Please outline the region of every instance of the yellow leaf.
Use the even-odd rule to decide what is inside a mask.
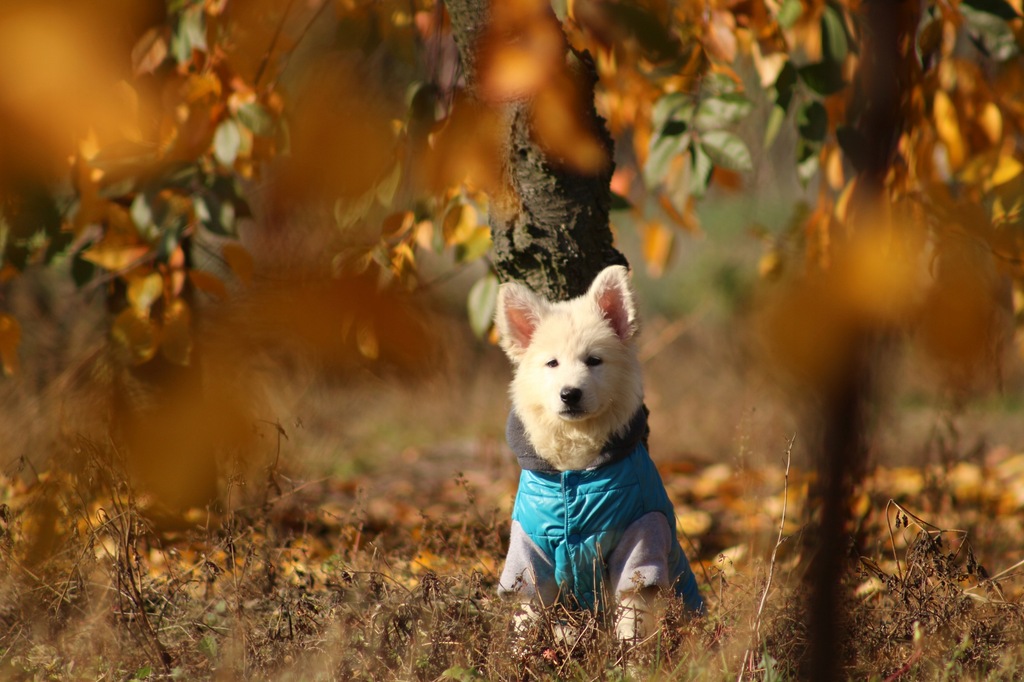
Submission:
[[[496,28],[480,40],[480,88],[488,98],[495,100],[518,99],[536,93],[559,71],[565,41],[560,25],[546,13],[547,3],[517,2],[494,3],[491,25]]]
[[[862,598],[866,598],[885,590],[885,584],[877,576],[868,576],[854,591],[855,596]]]
[[[996,167],[988,178],[986,185],[988,189],[1004,184],[1018,177],[1024,170],[1024,165],[1011,155],[1007,154],[999,157]]]
[[[127,295],[128,301],[140,316],[147,316],[153,303],[163,295],[163,279],[159,273],[153,272],[147,275],[128,278]]]
[[[225,300],[228,294],[227,289],[223,281],[219,278],[205,271],[191,270],[188,274],[189,279],[196,288],[220,300]]]
[[[712,525],[713,520],[711,514],[703,510],[681,508],[677,508],[676,513],[676,519],[677,531],[685,536],[692,538],[703,535],[709,531]]]
[[[447,563],[444,558],[427,549],[423,549],[414,557],[410,563],[411,572],[415,575],[421,575],[427,572],[437,572]]]
[[[697,499],[707,499],[718,495],[721,489],[733,476],[734,472],[728,465],[722,464],[714,464],[703,469],[695,480],[692,487],[691,492]]]
[[[492,245],[491,232],[489,228],[485,226],[477,226],[473,231],[469,237],[461,244],[456,256],[460,262],[466,262],[474,260],[485,255],[490,249]]]
[[[947,482],[951,491],[958,500],[977,500],[982,498],[982,494],[986,479],[980,467],[976,464],[965,462],[958,462],[947,474]]]
[[[151,73],[161,65],[168,53],[168,46],[161,28],[153,27],[148,30],[136,43],[131,52],[131,58],[133,70],[136,75]]]
[[[825,176],[831,188],[837,191],[844,187],[845,183],[845,177],[843,168],[841,147],[835,145],[827,154],[825,162]]]
[[[759,42],[754,40],[751,51],[756,71],[757,70],[762,87],[766,89],[774,85],[780,73],[788,61],[788,56],[786,52],[782,51],[766,54],[763,53]]]
[[[179,245],[170,256],[167,265],[170,271],[170,281],[171,295],[175,297],[180,295],[184,285],[185,279],[185,262],[184,251]]]
[[[409,211],[405,211],[390,214],[382,221],[381,230],[382,235],[389,237],[398,237],[403,235],[411,229],[415,222],[415,216],[413,212]]]
[[[109,244],[105,242],[100,242],[82,252],[82,258],[99,266],[109,271],[116,272],[123,271],[138,263],[150,250],[149,246],[139,245]]]
[[[148,317],[139,315],[133,308],[129,307],[120,313],[114,321],[111,332],[112,339],[123,352],[124,358],[129,364],[136,365],[145,363],[155,355],[158,344],[158,336],[156,327]]]
[[[589,127],[581,123],[578,110],[578,95],[574,92],[575,84],[568,78],[560,77],[547,84],[534,98],[532,104],[533,133],[537,142],[546,152],[550,161],[584,173],[592,174],[607,168],[610,163],[609,155],[604,145]]]
[[[220,80],[214,72],[207,72],[200,74],[191,74],[185,84],[185,100],[192,103],[211,95],[217,99],[221,93],[221,84]]]
[[[985,133],[989,141],[993,144],[998,144],[1002,138],[1003,126],[1002,116],[998,106],[991,102],[985,104],[977,118],[977,122]]]
[[[222,254],[228,266],[240,281],[247,285],[251,283],[254,270],[254,262],[252,257],[246,248],[239,243],[235,242],[227,242],[222,249]]]
[[[848,245],[839,271],[841,289],[850,310],[855,310],[871,318],[886,321],[898,321],[910,314],[921,300],[925,290],[925,274],[914,252],[906,247],[905,243],[893,235],[894,231],[878,228],[862,231]],[[911,236],[913,229],[910,225],[903,225],[904,235]]]
[[[730,12],[722,10],[716,10],[711,12],[708,29],[704,37],[704,46],[712,57],[722,62],[730,64],[735,61],[737,46],[735,16]]]
[[[415,229],[415,241],[422,249],[432,249],[434,240],[434,225],[433,221],[427,220],[423,220],[416,224]]]
[[[777,249],[774,248],[763,254],[758,263],[758,272],[760,277],[764,279],[774,279],[782,272],[783,262],[781,257]]]
[[[365,322],[358,325],[356,331],[356,340],[358,349],[361,355],[367,359],[374,360],[378,358],[380,350],[379,343],[376,333],[371,324]]]
[[[161,352],[166,359],[175,364],[186,366],[190,363],[193,346],[191,330],[191,315],[190,310],[186,302],[180,299],[175,299],[167,308],[164,315],[163,332],[161,344]]]
[[[847,184],[840,194],[835,203],[834,210],[835,217],[841,222],[845,222],[849,217],[849,212],[851,197],[852,199],[857,182],[855,177]]]
[[[663,273],[672,252],[674,236],[671,230],[660,222],[650,221],[643,228],[643,254],[649,273],[655,277],[660,277]]]
[[[735,576],[738,572],[738,567],[743,565],[746,561],[749,552],[749,548],[747,544],[740,544],[723,550],[719,553],[715,564],[718,569],[728,577]]]
[[[946,147],[950,166],[954,170],[959,169],[964,163],[966,154],[955,104],[944,91],[940,90],[935,93],[933,104],[933,115],[937,134]]]
[[[661,194],[658,199],[659,205],[674,222],[688,232],[694,235],[701,235],[701,227],[695,211],[695,200],[692,194],[687,197],[681,212],[665,194]]]
[[[400,276],[405,268],[415,262],[415,256],[409,244],[405,242],[401,242],[392,250],[391,261],[391,266],[392,270],[396,276]]]
[[[479,223],[475,207],[465,204],[460,204],[449,211],[444,218],[443,227],[444,240],[447,245],[455,245],[460,244],[471,238]]]
[[[21,330],[19,322],[8,314],[0,313],[0,361],[5,375],[10,376],[16,373],[19,367],[19,358],[17,353],[21,338]]]

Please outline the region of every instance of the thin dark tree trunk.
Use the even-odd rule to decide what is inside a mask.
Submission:
[[[881,343],[884,332],[865,323],[852,330],[848,353],[833,384],[824,389],[820,415],[822,428],[820,447],[817,457],[821,499],[821,513],[815,560],[810,574],[811,598],[808,621],[809,647],[805,661],[806,678],[823,682],[842,679],[843,655],[847,648],[841,621],[843,604],[842,575],[851,546],[848,531],[850,493],[865,474],[867,450],[866,411],[872,391],[873,351]],[[914,53],[914,38],[921,10],[918,0],[865,0],[861,7],[861,25],[864,33],[851,116],[863,143],[852,217],[854,224],[870,224],[880,213],[878,207],[889,199],[884,186],[897,155],[897,143],[906,123],[906,108],[918,69]]]
[[[626,264],[626,259],[615,249],[609,224],[610,182],[612,171],[612,139],[594,107],[595,66],[588,55],[575,53],[566,42],[559,21],[549,7],[536,20],[550,23],[561,38],[566,73],[574,86],[580,126],[589,131],[605,150],[607,162],[595,172],[581,172],[555,158],[538,143],[533,118],[535,113],[530,96],[500,101],[489,100],[480,90],[480,50],[495,47],[487,41],[518,40],[515,30],[504,32],[491,29],[491,0],[446,0],[470,95],[485,105],[496,108],[503,123],[501,146],[501,190],[491,197],[490,222],[493,240],[492,262],[500,280],[520,280],[552,299],[562,300],[582,294],[599,271],[610,264]]]

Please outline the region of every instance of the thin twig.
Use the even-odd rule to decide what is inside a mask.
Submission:
[[[777,553],[782,544],[789,538],[784,538],[784,530],[788,507],[788,493],[792,451],[796,436],[795,432],[787,445],[783,497],[783,506],[779,526],[777,541],[772,551],[766,581],[755,617],[753,638],[750,647],[745,651],[737,682],[741,681],[748,666],[753,667],[753,658],[760,643],[760,630],[764,611],[772,584],[777,557]]]
[[[295,0],[289,0],[285,8],[282,16],[276,27],[270,43],[267,49],[264,53],[258,66],[253,82],[253,90],[259,89],[259,83],[263,76],[270,59],[278,43],[285,24]]]

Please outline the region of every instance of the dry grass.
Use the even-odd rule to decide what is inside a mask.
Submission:
[[[512,632],[510,606],[495,598],[495,583],[510,522],[501,506],[508,487],[459,475],[442,481],[421,499],[380,500],[341,480],[299,483],[280,468],[277,439],[266,439],[265,468],[247,480],[228,479],[223,511],[195,512],[179,528],[156,527],[147,497],[132,489],[113,449],[81,441],[77,455],[88,463],[75,474],[50,472],[5,482],[0,544],[0,679],[226,679],[267,680],[796,679],[805,638],[802,576],[814,554],[806,542],[815,521],[795,483],[806,478],[798,472],[776,481],[766,500],[788,491],[795,506],[778,518],[777,552],[754,557],[714,552],[714,524],[694,541],[702,559],[698,573],[708,601],[709,617],[693,622],[673,603],[658,634],[645,641],[624,645],[614,640],[601,616],[550,610],[525,633]],[[860,516],[845,574],[847,649],[839,653],[852,679],[1017,679],[1024,671],[1020,564],[998,555],[1000,579],[980,564],[970,532],[939,529],[907,504],[888,503],[875,477],[858,500]],[[953,500],[957,481],[935,481],[933,490],[916,498],[936,516],[979,525],[991,511],[991,499]],[[735,496],[736,480],[718,482],[715,496]],[[576,635],[561,641],[552,628],[568,622]],[[707,470],[696,469],[686,475],[698,489]],[[855,536],[866,551],[852,551]],[[714,523],[734,523],[723,515]]]

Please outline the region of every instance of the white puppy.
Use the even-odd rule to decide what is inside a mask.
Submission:
[[[516,594],[530,613],[532,604],[545,605],[559,601],[569,606],[602,610],[612,595],[619,606],[615,629],[620,638],[644,637],[652,631],[657,594],[674,590],[696,614],[705,608],[692,571],[676,537],[674,510],[646,448],[647,424],[640,367],[634,340],[637,324],[633,294],[625,267],[611,266],[600,272],[584,296],[565,302],[549,302],[519,283],[506,283],[500,288],[496,318],[502,346],[516,368],[511,387],[512,407],[506,435],[523,469],[514,508],[509,551],[499,585],[501,594]]]

